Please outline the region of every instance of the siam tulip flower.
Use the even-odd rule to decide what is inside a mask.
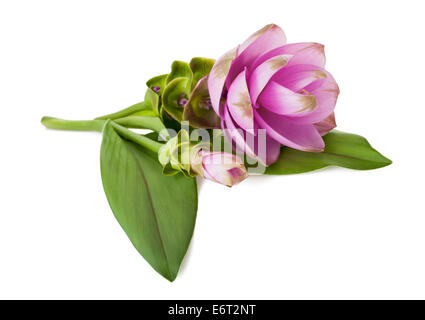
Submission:
[[[204,178],[230,187],[239,183],[247,178],[248,174],[243,162],[238,156],[231,153],[223,152],[209,151],[210,144],[206,143],[191,144],[189,140],[189,133],[185,130],[181,130],[178,135],[172,138],[165,144],[161,148],[158,153],[158,158],[163,167],[163,173],[167,175],[173,175],[180,172],[191,177],[198,175]]]
[[[204,178],[230,187],[239,183],[248,177],[247,171],[243,163],[239,157],[231,153],[221,152],[214,152],[198,150],[191,159],[191,166],[192,170]]]
[[[279,155],[281,145],[304,151],[315,152],[324,151],[324,141],[321,137],[336,126],[333,112],[339,92],[338,86],[331,74],[324,69],[325,63],[324,45],[316,43],[303,43],[287,44],[284,32],[277,25],[269,25],[255,33],[242,44],[226,53],[216,61],[208,78],[208,87],[212,106],[221,120],[221,126],[228,140],[233,142],[236,147],[267,165],[273,163]],[[266,134],[266,143],[265,154],[261,154],[257,137],[261,128]]]

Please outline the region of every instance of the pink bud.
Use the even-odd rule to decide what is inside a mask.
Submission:
[[[230,153],[218,152],[212,152],[202,150],[198,152],[196,157],[192,161],[192,170],[196,172],[204,178],[208,179],[213,181],[230,187],[237,184],[242,181],[248,176],[247,171],[241,159],[237,156]]]

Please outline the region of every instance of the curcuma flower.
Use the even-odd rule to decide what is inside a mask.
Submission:
[[[230,187],[239,183],[248,177],[247,171],[241,159],[237,156],[231,153],[209,151],[209,144],[204,143],[200,143],[192,145],[189,140],[189,135],[186,130],[181,130],[178,135],[170,139],[166,144],[162,146],[158,153],[158,158],[163,167],[163,173],[167,175],[173,175],[180,172],[190,177],[198,175],[204,178]]]
[[[338,86],[331,74],[324,69],[325,63],[324,45],[316,43],[303,43],[287,44],[284,32],[277,25],[269,25],[255,33],[242,44],[226,53],[216,61],[208,78],[208,87],[212,106],[221,121],[221,127],[224,131],[228,140],[233,141],[236,146],[249,155],[254,156],[263,163],[271,164],[278,158],[281,145],[304,151],[315,152],[324,151],[324,141],[321,137],[336,126],[333,112],[339,92]],[[255,138],[261,128],[266,134],[266,146],[264,154],[260,154],[258,143]]]

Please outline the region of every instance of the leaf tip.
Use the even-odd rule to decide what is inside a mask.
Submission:
[[[391,165],[393,162],[392,160],[385,157],[383,158],[385,159],[383,163],[384,163],[383,167]]]
[[[169,282],[173,283],[177,277],[177,275],[173,275],[175,276],[165,276],[163,277],[169,281]]]

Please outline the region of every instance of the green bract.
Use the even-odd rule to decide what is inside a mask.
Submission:
[[[205,58],[196,57],[191,60],[189,64],[192,71],[193,76],[192,79],[192,89],[196,86],[199,80],[209,74],[216,60]]]
[[[160,99],[158,111],[163,121],[167,123],[171,128],[178,128],[175,122],[179,123],[183,120],[189,121],[190,126],[197,128],[219,128],[220,120],[208,102],[209,97],[206,77],[211,70],[215,60],[206,58],[194,57],[189,64],[181,61],[174,61],[171,66],[171,72],[167,75],[163,75],[155,77],[147,81],[148,90],[155,92]]]
[[[179,122],[181,122],[184,108],[180,101],[189,97],[190,93],[190,79],[182,77],[178,77],[169,82],[165,88],[164,92],[162,97],[163,107],[171,116]]]
[[[172,138],[165,144],[161,148],[158,153],[158,159],[163,167],[163,173],[167,175],[172,175],[176,174],[180,172],[184,174],[189,175],[190,171],[190,148],[189,135],[186,130],[181,130],[176,136]]]
[[[171,66],[171,71],[168,75],[166,79],[166,85],[170,84],[174,79],[179,78],[185,78],[189,80],[191,80],[192,76],[192,72],[189,65],[185,62],[179,61],[174,61]]]
[[[188,121],[191,126],[197,128],[204,128],[208,129],[213,128],[220,128],[220,119],[211,106],[208,89],[208,82],[206,76],[199,81],[197,85],[192,92],[183,112],[183,120]]]
[[[198,174],[192,170],[192,160],[194,160],[197,152],[206,147],[209,150],[210,145],[206,143],[198,143],[194,144],[190,142],[189,133],[185,130],[180,130],[178,134],[161,147],[158,153],[158,159],[163,167],[163,174],[168,175],[173,175],[178,173],[182,173],[189,177],[193,177]],[[200,163],[195,164],[200,166]]]
[[[153,90],[152,88],[157,87],[159,88],[159,91],[157,92],[160,96],[163,92],[164,87],[165,89],[166,80],[168,76],[168,74],[164,74],[164,75],[157,76],[148,80],[146,84],[148,87],[149,88]]]

